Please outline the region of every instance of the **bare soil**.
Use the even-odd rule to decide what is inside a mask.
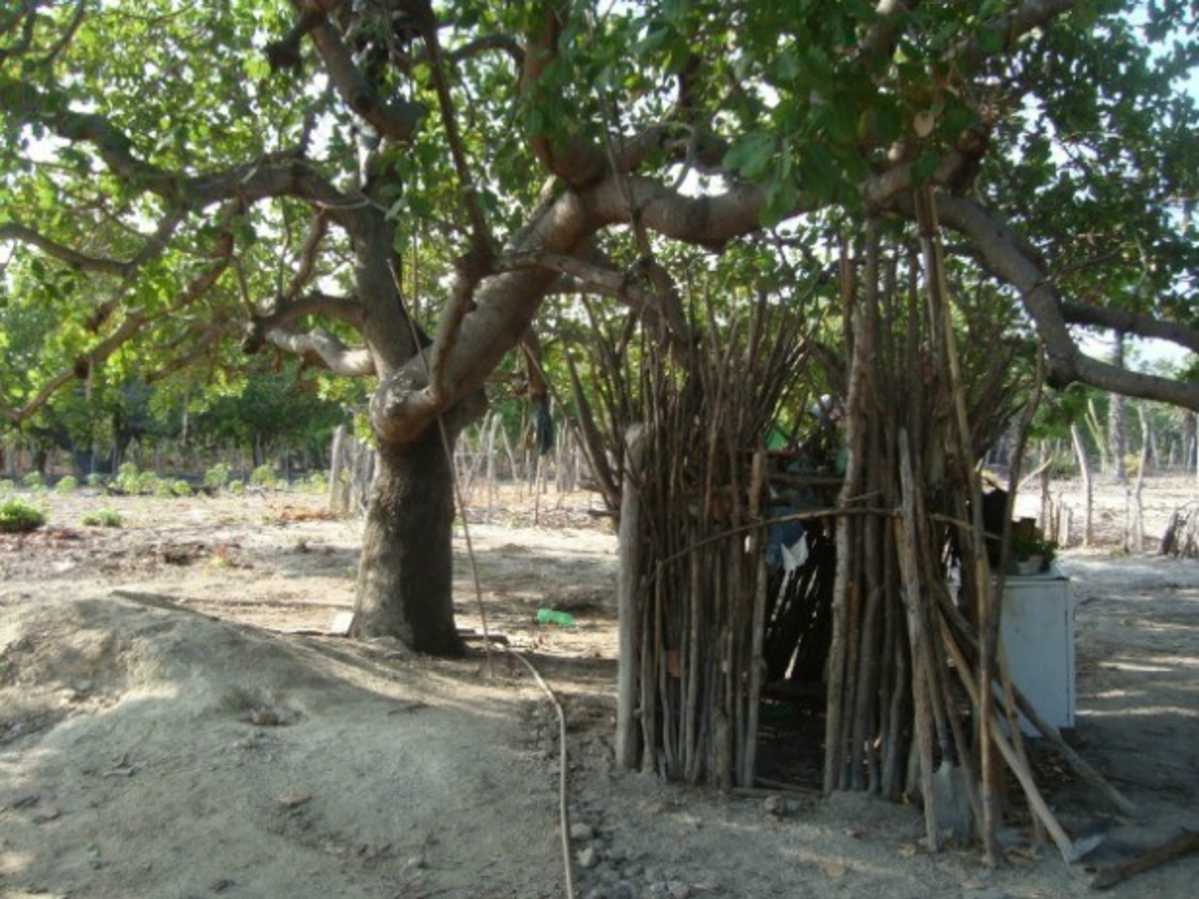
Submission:
[[[557,826],[556,728],[551,710],[522,668],[501,654],[490,678],[481,649],[454,663],[410,656],[393,643],[295,634],[294,630],[329,630],[335,614],[350,610],[360,522],[323,519],[321,498],[289,493],[210,499],[108,498],[83,492],[42,495],[51,515],[47,529],[26,537],[0,537],[0,897],[546,897],[563,895]],[[670,896],[1027,899],[1089,894],[1087,870],[1030,845],[1024,813],[1014,807],[1004,834],[1010,863],[991,873],[965,847],[930,856],[918,842],[923,826],[914,809],[851,794],[825,801],[799,792],[768,810],[764,799],[663,784],[651,776],[612,770],[611,755],[615,669],[615,540],[580,495],[540,497],[535,527],[531,499],[508,489],[489,523],[476,507],[471,531],[489,624],[532,660],[563,699],[570,726],[570,791],[581,898]],[[1091,549],[1063,554],[1078,599],[1078,747],[1141,807],[1137,822],[1114,818],[1046,752],[1036,756],[1054,806],[1073,833],[1103,829],[1108,839],[1087,863],[1112,863],[1199,821],[1199,563]],[[1112,891],[1113,896],[1194,897],[1199,857],[1154,870]],[[1152,482],[1146,491],[1149,533],[1158,535],[1170,508],[1197,495],[1192,480]],[[462,534],[456,537],[456,610],[463,627],[481,626]],[[121,529],[81,528],[81,515],[106,505],[126,518]],[[575,628],[540,627],[534,620],[539,607],[570,611]],[[1122,528],[1122,492],[1103,487],[1100,500]]]

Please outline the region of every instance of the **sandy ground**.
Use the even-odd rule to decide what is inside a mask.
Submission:
[[[103,498],[82,491],[70,496],[45,495],[51,525],[27,538],[0,537],[0,897],[546,897],[563,895],[557,839],[557,755],[552,713],[521,668],[502,656],[491,679],[479,652],[457,663],[410,657],[388,641],[359,642],[285,633],[298,628],[322,630],[351,605],[359,522],[321,519],[319,498],[294,494],[202,499]],[[477,509],[471,528],[490,626],[527,654],[562,696],[570,724],[571,798],[581,897],[810,896],[984,899],[1080,896],[1090,892],[1084,866],[1066,867],[1052,851],[1028,848],[1023,815],[1015,809],[1004,832],[1010,864],[988,873],[970,849],[930,855],[918,844],[922,824],[913,809],[851,794],[824,801],[795,793],[782,816],[768,813],[762,799],[683,788],[611,767],[616,565],[614,538],[588,513],[586,496],[545,497],[534,528],[527,499],[507,494],[490,524]],[[1136,822],[1115,819],[1049,757],[1038,758],[1054,806],[1073,833],[1103,829],[1108,839],[1088,862],[1111,863],[1199,821],[1199,563],[1090,550],[1065,553],[1077,599],[1079,722],[1075,742],[1142,810]],[[1194,897],[1199,857],[1140,876],[1111,892],[1115,896]],[[480,626],[463,540],[458,536],[457,612],[464,627]],[[1149,485],[1146,506],[1166,508],[1197,495],[1192,481]],[[127,520],[122,529],[81,528],[83,511],[115,506]],[[577,628],[538,628],[533,618],[542,606],[572,611]],[[1123,522],[1120,491],[1104,490],[1100,501]]]

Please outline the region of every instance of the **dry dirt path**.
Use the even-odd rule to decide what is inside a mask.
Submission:
[[[389,644],[278,635],[285,628],[323,628],[351,603],[358,524],[312,518],[320,500],[296,495],[199,500],[102,499],[81,494],[50,498],[50,531],[19,541],[0,537],[0,897],[380,896],[534,897],[562,895],[556,841],[555,742],[547,708],[520,668],[501,661],[495,681],[486,681],[480,654],[452,663],[410,658]],[[971,850],[928,856],[916,843],[922,827],[913,810],[857,796],[793,800],[782,818],[766,812],[760,799],[729,798],[610,769],[615,636],[610,596],[616,570],[613,538],[601,529],[574,527],[588,516],[569,508],[536,529],[520,514],[472,528],[491,626],[528,653],[563,697],[571,723],[572,795],[584,898],[669,896],[1025,899],[1089,895],[1085,871],[1067,869],[1051,852],[1027,853],[1018,819],[1008,833],[1013,863],[993,874],[981,870]],[[1052,781],[1052,800],[1071,828],[1107,828],[1106,858],[1117,858],[1194,820],[1199,784],[1199,564],[1075,554],[1066,560],[1079,596],[1079,737],[1083,750],[1146,810],[1138,827],[1108,817],[1067,777]],[[1193,897],[1199,858],[1146,874],[1111,895]],[[456,602],[463,625],[478,627],[475,599],[460,537]],[[126,528],[102,531],[78,528],[81,512],[103,504],[123,511]],[[569,631],[537,627],[532,619],[542,606],[570,608],[579,626]],[[114,588],[173,598],[168,608],[113,598]]]

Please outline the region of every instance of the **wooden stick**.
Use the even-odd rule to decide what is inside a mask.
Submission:
[[[1106,780],[1101,773],[1080,756],[1065,740],[1057,728],[1045,720],[1022,692],[1013,685],[1012,692],[1018,709],[1057,750],[1075,773],[1101,793],[1116,810],[1130,817],[1135,817],[1138,811],[1136,806]],[[952,600],[943,592],[938,592],[938,603],[944,617],[952,626],[952,631],[964,644],[969,653],[977,655],[977,644],[960,612],[952,604]]]
[[[1001,753],[1023,788],[1031,810],[1041,819],[1065,862],[1071,864],[1078,859],[1078,854],[1072,842],[1042,797],[1028,766],[1023,763],[1004,734],[998,720],[989,716],[990,737]],[[942,617],[941,624],[944,643],[954,661],[956,670],[976,709],[991,703],[991,697],[981,697],[977,681],[951,634],[948,623]]]
[[[1133,860],[1120,864],[1111,865],[1098,869],[1091,882],[1091,888],[1098,890],[1108,889],[1136,875],[1192,853],[1199,852],[1199,831],[1192,831],[1184,829],[1182,833],[1163,844],[1148,850]]]
[[[699,687],[702,675],[700,642],[701,632],[700,627],[703,614],[701,574],[707,569],[702,563],[700,553],[693,552],[688,556],[689,582],[688,596],[690,604],[688,651],[685,669],[686,675],[686,697],[684,703],[683,733],[685,778],[691,783],[697,782],[701,758],[698,741],[698,730],[699,718],[698,711]]]
[[[827,795],[839,786],[844,772],[843,707],[847,671],[850,575],[850,550],[853,545],[851,523],[847,517],[840,517],[837,522],[835,583],[833,597],[833,632],[829,652],[829,668],[826,719],[824,790]],[[847,459],[845,479],[839,498],[839,505],[848,506],[858,491],[860,477],[864,416],[863,390],[869,345],[863,312],[859,309],[853,313],[853,332],[860,336],[855,342],[847,402]],[[848,296],[845,305],[847,315],[852,311]]]
[[[754,783],[761,689],[765,666],[763,655],[767,585],[767,575],[764,531],[757,531],[751,541],[750,558],[756,560],[754,580],[754,600],[751,627],[750,675],[748,701],[747,741],[743,761],[741,783],[748,786]],[[754,455],[750,497],[751,501],[749,512],[751,519],[759,519],[761,497],[764,485],[765,467],[765,452],[760,450]]]
[[[918,750],[927,844],[930,851],[938,851],[940,846],[933,780],[933,743],[928,674],[926,670],[929,657],[922,644],[929,637],[923,630],[923,617],[919,611],[921,590],[916,542],[916,524],[914,479],[906,430],[899,429],[900,470],[902,497],[902,515],[894,525],[904,586],[903,601],[906,610],[911,651],[912,689],[916,735],[914,751]]]
[[[636,478],[625,477],[622,483],[621,511],[618,544],[620,567],[618,586],[618,650],[619,654],[616,741],[615,752],[617,765],[626,768],[635,768],[639,758],[639,730],[637,726],[637,689],[639,673],[637,658],[641,612],[639,605],[638,586],[641,573],[641,498]],[[627,441],[629,452],[626,470],[640,471],[645,442],[642,429],[638,427],[630,430]]]
[[[973,554],[979,635],[989,634],[993,617],[997,616],[995,599],[992,594],[982,518],[981,490],[975,468],[970,428],[967,418],[965,393],[956,346],[932,189],[927,184],[916,191],[915,199],[926,269],[925,273],[931,313],[941,330],[957,427],[959,460],[966,480],[971,505]],[[998,863],[999,848],[996,834],[1000,813],[998,803],[999,791],[998,768],[986,735],[991,728],[991,706],[990,702],[979,705],[979,742],[981,747],[982,791],[982,831],[985,859],[991,867]],[[988,689],[994,674],[994,648],[987,636],[980,640],[979,678],[983,689]]]

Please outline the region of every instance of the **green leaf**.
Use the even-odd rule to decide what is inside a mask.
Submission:
[[[723,166],[737,172],[747,179],[757,180],[767,171],[777,148],[775,138],[770,134],[758,131],[747,134],[734,143],[724,156]]]
[[[938,154],[930,149],[925,149],[918,157],[912,165],[912,179],[917,184],[924,184],[934,174],[940,161]]]
[[[977,34],[977,39],[980,50],[987,55],[993,55],[1002,51],[1004,44],[1004,36],[1001,30],[992,26],[984,26]]]

